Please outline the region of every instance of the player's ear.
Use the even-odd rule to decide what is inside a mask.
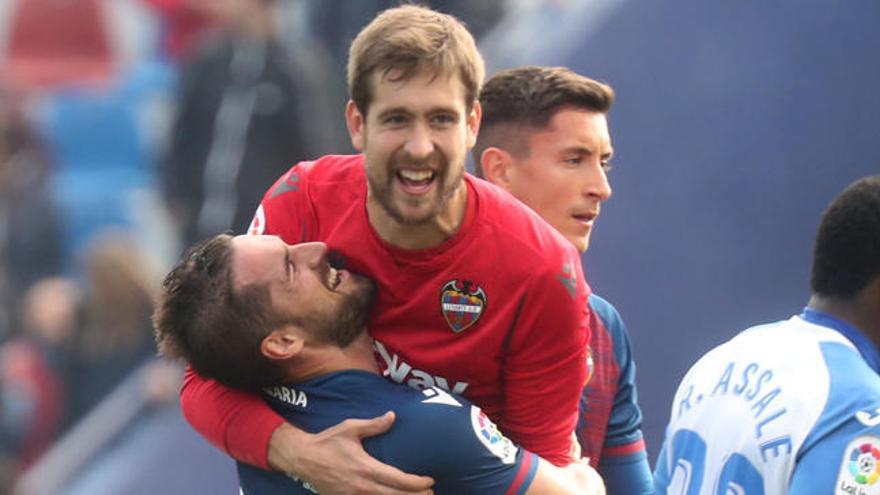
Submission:
[[[478,134],[481,121],[482,113],[480,102],[476,99],[472,105],[466,121],[467,131],[467,149],[472,149],[475,145]]]
[[[353,100],[349,100],[347,105],[345,114],[347,127],[350,137],[352,145],[359,152],[364,150],[365,139],[364,132],[366,116],[362,113]]]
[[[272,359],[288,359],[297,355],[304,348],[304,340],[289,325],[278,329],[274,330],[262,340],[260,349],[262,354],[266,357]]]
[[[480,162],[484,178],[489,181],[509,191],[511,189],[510,180],[511,169],[513,162],[512,158],[508,152],[497,147],[487,147],[480,156]]]

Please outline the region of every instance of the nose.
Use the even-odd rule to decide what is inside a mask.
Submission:
[[[584,194],[602,201],[608,200],[612,194],[612,189],[608,180],[607,173],[600,162],[594,165],[596,166],[588,167],[588,173],[585,181]]]
[[[433,152],[434,146],[431,135],[431,132],[427,125],[420,123],[416,123],[407,137],[404,149],[412,158],[417,159],[427,158]]]
[[[310,268],[316,268],[326,261],[327,245],[321,242],[308,242],[306,243],[301,243],[289,246],[289,254],[291,259],[294,263],[304,265]]]

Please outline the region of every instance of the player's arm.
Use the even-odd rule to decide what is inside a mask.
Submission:
[[[564,467],[558,467],[537,456],[538,467],[533,481],[526,491],[526,495],[605,495],[606,491],[604,482],[597,471],[593,469],[585,459],[568,465]],[[628,492],[611,492],[615,493],[630,493]]]
[[[642,414],[637,402],[637,393],[635,376],[636,372],[630,340],[621,316],[612,304],[594,294],[589,297],[591,307],[604,324],[611,338],[615,358],[620,372],[612,408],[610,412],[603,449],[598,470],[605,482],[608,491],[612,493],[647,494],[653,493],[653,481],[641,429],[642,421]]]
[[[588,289],[581,273],[580,261],[572,247],[568,259],[560,259],[557,265],[537,271],[529,282],[509,343],[504,369],[505,397],[505,408],[502,413],[501,428],[525,448],[558,465],[569,464],[572,436],[577,421],[579,397],[586,381],[586,350],[589,339],[589,309],[586,301]]]
[[[497,427],[479,408],[438,388],[432,388],[422,392],[428,399],[401,410],[401,418],[386,439],[383,449],[389,461],[408,470],[430,474],[437,480],[436,488],[444,493],[517,494],[540,495],[605,495],[604,485],[598,473],[585,461],[571,464],[561,468],[514,444]]]
[[[272,433],[284,420],[267,406],[259,396],[225,386],[215,380],[205,379],[188,366],[180,393],[182,411],[189,424],[213,445],[236,459],[265,469],[269,468],[266,459],[266,453]]]
[[[820,493],[850,493],[864,495],[880,495],[880,410],[876,403],[870,407],[842,411],[837,414],[849,414],[849,420],[828,432],[820,432],[821,437],[811,443],[811,437],[816,431],[810,433],[805,441],[805,447],[798,454],[799,458],[792,474],[788,494],[793,495],[804,495]],[[870,390],[859,390],[866,395],[877,392]],[[820,418],[817,430],[823,426]],[[854,390],[849,390],[854,394],[859,393]]]

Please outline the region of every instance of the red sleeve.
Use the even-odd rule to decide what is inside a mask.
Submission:
[[[213,380],[204,379],[188,366],[186,372],[180,395],[183,414],[192,427],[211,443],[237,460],[265,469],[270,469],[267,461],[269,441],[273,432],[285,420],[267,405],[259,396],[227,387]]]
[[[588,288],[582,276],[580,261],[572,249],[567,266],[561,260],[555,270],[549,268],[535,276],[520,307],[508,350],[508,356],[504,371],[504,406],[502,429],[523,447],[558,465],[565,465],[571,462],[569,451],[572,445],[572,435],[577,423],[579,398],[587,377],[587,345],[590,335],[587,300]]]

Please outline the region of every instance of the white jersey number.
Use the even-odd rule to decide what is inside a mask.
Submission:
[[[693,430],[683,429],[675,433],[661,461],[657,479],[669,480],[665,491],[666,495],[700,495],[705,473],[706,444],[702,437]],[[727,458],[717,475],[714,484],[713,495],[765,495],[763,477],[745,456],[735,453]]]

